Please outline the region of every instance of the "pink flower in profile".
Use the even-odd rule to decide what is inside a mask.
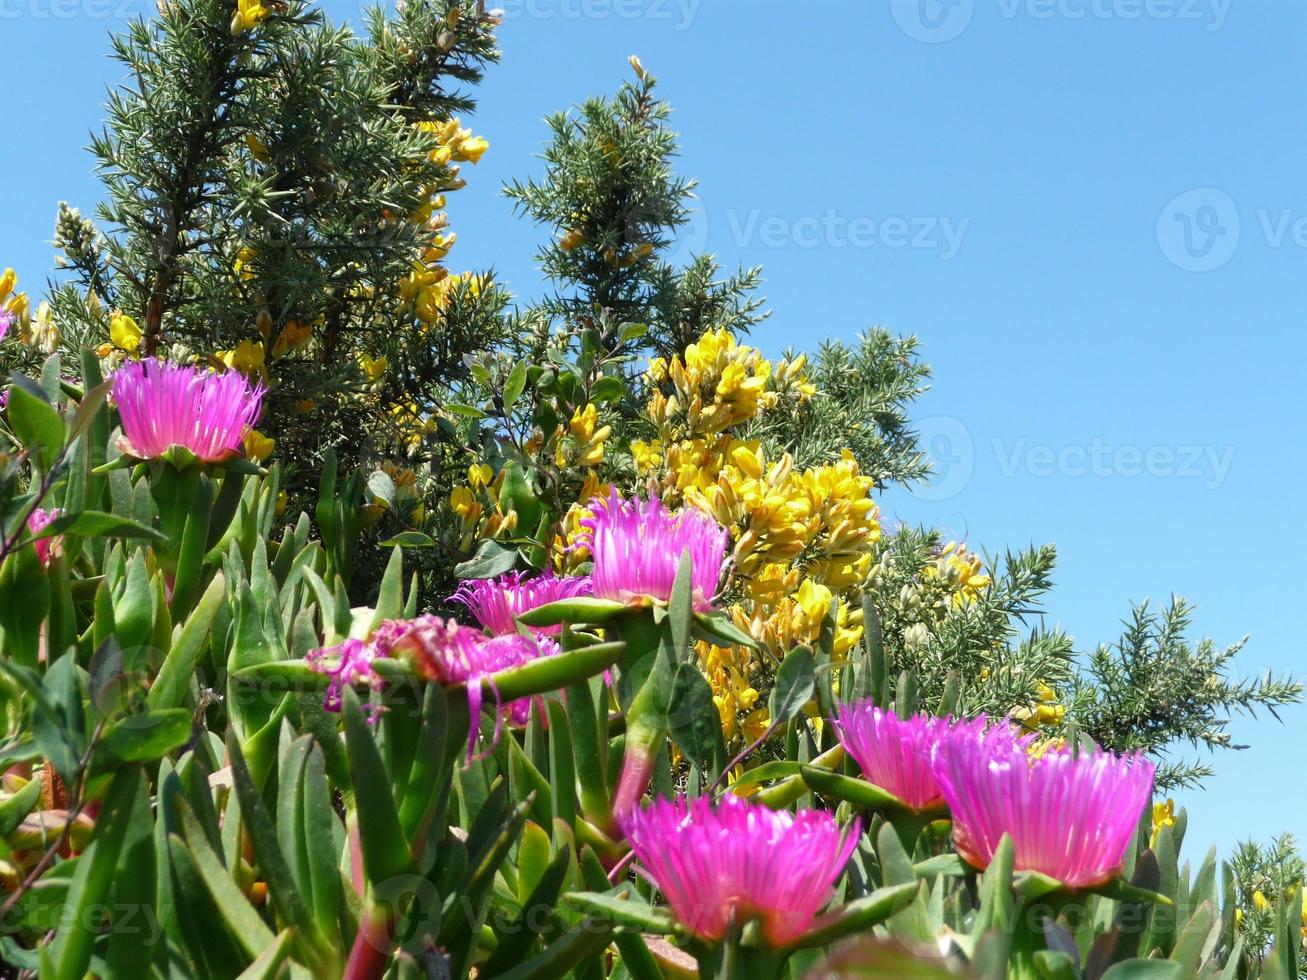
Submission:
[[[3,341],[6,335],[13,325],[15,321],[15,317],[13,313],[6,310],[0,309],[0,341]]]
[[[62,553],[63,535],[53,535],[33,542],[33,546],[41,565],[48,568],[53,559]],[[64,511],[59,508],[46,509],[35,508],[27,519],[26,524],[29,533],[35,536],[39,534],[52,522],[63,515]]]
[[[469,735],[469,759],[473,755],[482,703],[482,679],[498,671],[522,665],[539,657],[557,652],[557,644],[548,639],[523,636],[517,633],[488,637],[480,631],[433,615],[425,615],[409,621],[387,621],[378,629],[372,641],[381,656],[410,655],[419,673],[440,684],[465,683],[470,717],[473,721]],[[529,715],[530,698],[510,702],[504,709],[512,721],[521,722]],[[498,738],[503,712],[497,712],[494,740]]]
[[[112,392],[123,425],[123,452],[136,458],[151,459],[161,456],[172,446],[181,446],[205,462],[219,462],[242,451],[244,436],[258,418],[265,389],[261,384],[253,386],[237,371],[217,373],[205,369],[170,364],[150,356],[139,361],[129,361],[113,375]]]
[[[988,729],[984,716],[972,722],[957,725],[936,745],[935,772],[952,815],[955,848],[973,867],[987,868],[1004,833],[1011,835],[1015,852],[1014,870],[1041,872],[1073,888],[1087,888],[1106,882],[1118,873],[1152,790],[1155,766],[1138,754],[1122,756],[1098,750],[1078,754],[1063,749],[1032,757],[1025,738],[1016,736],[1007,721]]]
[[[683,796],[674,802],[658,799],[645,809],[631,810],[622,820],[623,829],[648,877],[658,886],[679,922],[702,939],[719,942],[733,925],[760,919],[763,939],[771,946],[784,946],[804,933],[831,897],[832,888],[856,846],[860,830],[857,819],[843,835],[831,813],[803,809],[796,814],[776,811],[728,793],[715,808],[706,796],[687,802]]]
[[[592,594],[593,584],[589,577],[556,577],[549,572],[532,578],[524,578],[522,572],[512,572],[491,580],[480,579],[464,581],[449,599],[465,606],[487,632],[498,635],[517,632],[516,616],[556,601]],[[541,635],[558,635],[561,631],[561,624],[534,630]]]
[[[593,557],[594,596],[621,602],[669,601],[680,558],[687,549],[691,555],[693,606],[698,610],[710,609],[720,582],[727,552],[728,532],[707,515],[691,506],[675,511],[668,510],[656,495],[646,501],[623,500],[614,489],[607,498],[594,497],[588,505],[592,515],[581,522],[585,530],[576,543],[589,549]]]
[[[314,671],[331,677],[323,705],[328,711],[337,712],[341,710],[343,690],[347,687],[364,682],[373,687],[380,687],[381,680],[370,667],[378,652],[375,647],[358,639],[350,638],[335,646],[311,651],[305,657],[306,661]]]
[[[881,709],[868,699],[854,703],[838,705],[835,723],[836,731],[847,752],[860,766],[867,781],[899,798],[912,809],[919,812],[936,808],[943,804],[943,797],[932,767],[933,746],[950,728],[951,720],[919,714],[903,719],[891,711]]]

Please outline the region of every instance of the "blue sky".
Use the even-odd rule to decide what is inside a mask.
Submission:
[[[1298,71],[1307,6],[1233,0],[913,0],[783,3],[772,0],[507,0],[502,65],[490,71],[473,125],[493,146],[448,208],[459,237],[453,264],[494,268],[522,296],[541,289],[529,257],[540,237],[497,192],[504,179],[538,172],[545,114],[620,85],[638,52],[675,108],[685,173],[699,177],[700,208],[685,247],[717,253],[727,266],[762,264],[774,316],[755,337],[769,353],[880,324],[920,336],[936,382],[916,411],[942,476],[916,495],[891,491],[881,503],[891,517],[936,523],[989,550],[1053,540],[1062,554],[1049,613],[1087,648],[1115,636],[1132,600],[1182,594],[1198,603],[1196,630],[1227,643],[1251,633],[1241,671],[1302,671],[1304,591],[1296,532],[1307,475],[1298,416],[1307,347],[1301,320],[1307,300],[1307,107]],[[0,0],[6,124],[0,159],[0,265],[14,265],[30,288],[46,276],[55,203],[62,198],[89,210],[98,193],[83,146],[118,67],[107,59],[107,34],[147,7],[141,0]],[[1201,859],[1201,846],[1298,830],[1304,797],[1296,771],[1285,779],[1286,748],[1307,735],[1307,709],[1287,709],[1283,727],[1268,719],[1232,726],[1247,752],[1223,754],[1205,791],[1180,795],[1191,813],[1190,857]],[[359,5],[329,0],[329,14],[358,21]]]

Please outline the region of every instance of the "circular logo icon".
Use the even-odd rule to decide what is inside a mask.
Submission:
[[[909,38],[926,43],[942,43],[954,39],[964,31],[970,23],[974,9],[974,0],[891,0],[891,11],[898,26]]]
[[[930,473],[913,487],[913,496],[926,501],[940,501],[953,498],[963,491],[971,479],[975,464],[975,448],[970,432],[959,419],[948,416],[936,416],[921,420],[918,429],[918,445],[930,463]]]
[[[1220,189],[1208,187],[1192,189],[1176,196],[1163,209],[1157,220],[1156,235],[1162,253],[1173,265],[1185,271],[1198,272],[1212,271],[1225,265],[1237,251],[1240,234],[1240,221],[1237,207],[1232,197]]]

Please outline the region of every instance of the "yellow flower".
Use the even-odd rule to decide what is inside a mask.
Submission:
[[[244,281],[251,281],[254,277],[254,272],[252,264],[257,254],[255,249],[251,246],[244,246],[238,252],[233,264],[233,272]]]
[[[559,243],[560,247],[565,251],[571,251],[581,246],[585,240],[584,235],[579,229],[569,229],[562,237]]]
[[[30,320],[30,307],[27,293],[23,292],[12,295],[3,305],[3,309],[12,315],[17,321],[21,329],[26,330]]]
[[[6,268],[0,278],[0,303],[4,302],[12,292],[16,284],[17,278],[14,268]]]
[[[831,607],[832,597],[831,591],[825,586],[815,582],[811,579],[805,579],[800,587],[796,597],[799,606],[810,623],[819,623],[824,620]]]
[[[251,133],[247,133],[245,139],[246,144],[252,158],[258,162],[266,164],[270,159],[270,154],[268,146],[256,136]]]
[[[142,340],[142,332],[134,319],[120,310],[115,310],[111,317],[109,330],[111,343],[116,347],[130,354],[136,353]]]
[[[275,440],[262,434],[258,430],[250,429],[244,436],[244,446],[247,457],[253,461],[260,462],[264,461],[273,453],[275,446]]]
[[[574,438],[582,442],[587,442],[593,437],[597,423],[597,410],[595,404],[591,403],[575,409],[569,423],[570,432]]]
[[[1175,827],[1175,808],[1173,799],[1168,799],[1163,803],[1154,803],[1152,810],[1152,827],[1150,841],[1150,847],[1155,847],[1161,831],[1164,827]]]
[[[1261,890],[1255,890],[1252,897],[1253,906],[1257,912],[1264,913],[1270,910],[1271,906],[1270,902]]]
[[[358,356],[358,364],[365,376],[371,381],[379,381],[385,374],[388,368],[388,360],[385,355],[375,358],[361,351]]]
[[[218,358],[228,367],[247,375],[254,373],[261,373],[264,368],[266,357],[264,346],[262,342],[252,342],[247,339],[242,341],[232,350],[218,352]]]
[[[272,355],[274,359],[289,351],[301,349],[309,343],[313,334],[313,325],[296,320],[290,320],[278,336],[273,348]]]
[[[264,5],[258,0],[237,0],[237,9],[231,23],[231,34],[236,35],[248,31],[261,24],[271,12],[270,8]]]
[[[476,164],[489,147],[488,141],[482,137],[471,137],[460,142],[455,150],[454,159],[469,162]]]
[[[493,476],[493,472],[490,466],[485,463],[477,463],[468,467],[468,477],[470,485],[474,488],[478,489],[489,484]]]

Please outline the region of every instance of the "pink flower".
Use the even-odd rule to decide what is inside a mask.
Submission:
[[[13,313],[6,310],[0,309],[0,341],[2,341],[15,321],[15,317]]]
[[[525,580],[522,572],[512,572],[491,580],[465,580],[449,599],[465,606],[486,630],[495,635],[517,633],[516,617],[528,611],[559,600],[590,595],[594,589],[590,577],[572,577],[558,578],[549,573]],[[561,625],[536,629],[537,634],[556,635],[561,632]]]
[[[483,632],[430,614],[411,620],[391,620],[383,622],[366,642],[350,638],[340,645],[310,652],[306,659],[314,671],[332,676],[324,705],[330,711],[340,711],[343,687],[363,683],[378,687],[381,681],[371,666],[376,659],[409,654],[418,672],[439,684],[466,683],[471,728],[469,734],[469,760],[474,752],[482,701],[482,678],[501,670],[522,665],[541,656],[557,654],[559,645],[551,639],[510,634],[488,638]],[[517,725],[528,720],[531,698],[521,698],[510,703],[496,714],[495,740],[504,714]]]
[[[908,718],[899,718],[893,711],[879,709],[869,699],[852,704],[839,704],[835,726],[839,737],[849,754],[859,765],[868,781],[894,795],[916,811],[933,809],[943,804],[941,790],[933,771],[931,757],[935,743],[949,730],[951,720],[918,714]]]
[[[987,868],[1004,833],[1011,835],[1015,850],[1014,870],[1041,872],[1073,888],[1091,887],[1110,880],[1120,869],[1152,789],[1155,766],[1138,754],[1121,756],[1105,751],[1051,751],[1034,758],[1028,751],[1027,739],[1016,736],[1007,721],[988,729],[985,717],[956,726],[936,744],[935,774],[953,817],[954,844],[959,854],[974,867]]]
[[[136,458],[151,459],[162,455],[172,446],[182,446],[204,462],[218,462],[242,451],[244,435],[258,418],[265,390],[262,384],[252,387],[238,371],[215,373],[201,368],[173,365],[152,357],[126,363],[113,377],[112,395],[121,419],[124,436],[123,452]]]
[[[61,534],[34,541],[33,546],[39,560],[43,567],[49,567],[53,559],[61,555],[63,538]],[[27,519],[26,525],[28,530],[34,537],[39,534],[52,522],[63,515],[64,511],[59,508],[46,509],[35,508]]]
[[[594,497],[588,506],[594,515],[580,522],[585,529],[576,544],[589,548],[593,557],[594,596],[622,602],[669,601],[681,555],[688,549],[692,560],[693,603],[697,610],[709,610],[719,585],[726,556],[728,532],[707,515],[689,506],[673,513],[664,507],[657,495],[645,500],[623,500],[614,489],[608,498]]]
[[[694,934],[709,941],[720,941],[732,926],[760,919],[763,938],[772,946],[783,946],[805,932],[830,898],[832,889],[856,846],[860,830],[857,819],[843,835],[831,813],[818,811],[778,812],[728,793],[714,809],[709,798],[658,800],[643,810],[633,810],[622,819],[623,829],[647,875],[660,889],[677,919]]]
[[[379,687],[382,680],[372,671],[371,664],[378,654],[375,646],[351,637],[337,646],[310,651],[305,658],[313,671],[331,676],[324,703],[326,709],[333,712],[340,712],[344,688],[360,683],[366,683],[373,687]]]

